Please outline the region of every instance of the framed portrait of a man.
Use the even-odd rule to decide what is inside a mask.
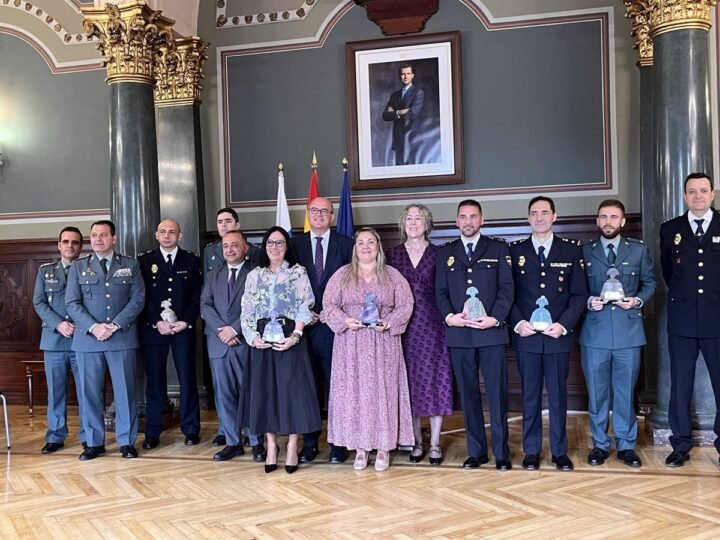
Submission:
[[[349,151],[351,184],[353,189],[369,189],[425,185],[455,184],[463,182],[462,151],[462,116],[460,62],[460,32],[437,34],[347,43],[346,47]]]

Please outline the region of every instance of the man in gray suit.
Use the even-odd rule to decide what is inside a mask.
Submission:
[[[137,452],[134,446],[138,430],[134,383],[135,377],[136,351],[138,344],[136,320],[144,307],[145,290],[138,260],[114,253],[116,239],[115,226],[111,221],[101,220],[92,224],[90,237],[93,254],[76,260],[69,273],[65,300],[69,314],[76,324],[72,346],[77,356],[81,382],[84,423],[87,446],[80,456],[80,460],[92,460],[105,452],[104,405],[104,390],[106,367],[110,370],[116,409],[116,439],[121,448],[122,458],[137,458]]]
[[[640,241],[622,237],[620,233],[626,222],[624,205],[621,201],[609,199],[599,203],[597,222],[601,238],[582,247],[590,296],[587,301],[585,320],[580,334],[581,358],[589,395],[589,408],[593,446],[588,458],[589,465],[601,465],[608,458],[611,442],[608,436],[610,400],[612,394],[613,425],[618,459],[629,467],[641,467],[641,461],[634,450],[637,437],[637,423],[633,399],[640,363],[641,347],[646,344],[641,308],[655,292],[656,284],[652,260],[647,247]],[[603,287],[609,278],[608,272],[612,267],[618,272],[617,279],[625,290],[623,299],[611,301],[602,298]]]
[[[223,426],[227,445],[213,456],[213,461],[225,461],[244,454],[241,435],[242,427],[239,417],[242,376],[249,352],[248,346],[243,339],[241,329],[241,303],[246,277],[250,270],[250,263],[245,260],[248,248],[245,236],[239,229],[226,232],[222,239],[223,255],[227,264],[213,270],[206,276],[201,299],[201,315],[205,322],[205,331],[209,358],[217,391],[216,400],[219,418]],[[265,461],[265,448],[258,435],[250,434],[250,442],[253,448],[253,457],[255,461]]]
[[[44,454],[52,453],[63,447],[68,433],[66,414],[66,402],[69,372],[72,371],[77,393],[80,425],[78,436],[81,443],[85,446],[85,433],[83,428],[80,380],[75,353],[70,349],[75,326],[67,311],[65,304],[65,293],[67,277],[72,262],[78,258],[82,248],[82,233],[75,227],[64,227],[59,234],[58,244],[61,260],[41,265],[37,274],[33,297],[33,305],[42,322],[42,331],[40,347],[44,352],[44,363],[48,392],[46,445],[40,450]]]

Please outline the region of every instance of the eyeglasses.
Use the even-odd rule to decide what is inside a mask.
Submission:
[[[276,241],[271,240],[267,240],[266,244],[267,244],[268,247],[272,247],[281,248],[285,246],[287,241],[283,240],[274,240]]]
[[[325,217],[331,213],[331,211],[325,208],[319,209],[321,208],[311,207],[313,208],[309,208],[309,210],[310,214],[315,215],[320,215],[324,217]]]

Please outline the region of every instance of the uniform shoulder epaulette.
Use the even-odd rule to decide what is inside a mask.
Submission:
[[[504,238],[491,236],[485,236],[485,238],[498,242],[503,243],[507,243],[507,242]]]
[[[524,240],[515,240],[511,242],[510,241],[510,245],[512,245],[513,246],[518,244],[522,242]]]
[[[41,268],[49,266],[53,266],[57,263],[54,261],[46,263],[40,265],[39,268]]]
[[[219,241],[210,241],[212,242],[208,242],[205,246],[205,247],[209,247],[217,243]]]
[[[626,238],[626,240],[632,243],[640,244],[644,244],[644,242],[642,239],[632,238]]]
[[[153,250],[148,250],[150,251],[146,251],[137,255],[138,258],[142,257],[151,253],[152,253]]]

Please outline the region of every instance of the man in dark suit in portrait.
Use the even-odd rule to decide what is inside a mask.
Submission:
[[[225,263],[222,246],[222,240],[227,232],[232,231],[240,230],[240,222],[237,212],[232,208],[220,208],[216,214],[216,221],[220,240],[207,244],[203,253],[203,270],[205,277],[211,271],[220,267]],[[218,416],[218,432],[212,443],[215,446],[226,446],[226,441],[225,434],[223,428],[222,420]],[[257,260],[260,252],[258,248],[252,245],[248,244],[248,250],[246,256],[251,262],[253,267],[257,264]],[[213,374],[212,379],[216,410],[219,410],[217,398],[217,382],[214,377],[215,370],[211,370]]]
[[[316,378],[321,411],[325,405],[325,397],[329,391],[334,334],[321,317],[323,295],[328,280],[340,267],[350,263],[354,244],[352,239],[329,230],[333,217],[333,205],[327,198],[319,197],[310,202],[307,209],[311,230],[307,233],[291,238],[299,263],[307,270],[315,300],[315,305],[313,309],[313,322],[305,327],[311,359]],[[317,455],[320,431],[303,435],[303,447],[299,453],[300,461],[304,463],[313,461]],[[332,445],[328,462],[335,464],[344,462],[347,458],[347,448]]]
[[[566,379],[569,373],[569,355],[574,343],[574,329],[584,310],[587,294],[581,250],[577,243],[553,234],[552,228],[557,216],[554,201],[548,197],[538,196],[531,200],[528,207],[528,218],[532,231],[530,238],[512,243],[510,247],[515,281],[515,299],[510,318],[513,331],[512,340],[520,373],[523,399],[523,444],[525,455],[522,464],[527,471],[540,468],[540,453],[542,446],[542,397],[544,380],[548,397],[550,428],[549,436],[552,460],[558,470],[571,471],[575,467],[567,455],[568,445],[566,429],[567,405]],[[533,313],[543,302],[538,302],[541,296],[545,297],[551,321],[534,325]]]
[[[226,264],[213,270],[206,276],[201,298],[201,315],[205,322],[205,333],[207,337],[207,347],[214,379],[217,383],[216,401],[218,405],[218,414],[224,428],[227,445],[213,456],[213,461],[225,461],[244,454],[239,413],[241,400],[240,396],[243,372],[248,359],[249,349],[242,336],[241,327],[241,302],[247,275],[252,268],[246,257],[248,246],[244,234],[237,229],[226,233],[222,238],[223,254]],[[262,434],[250,434],[254,461],[261,462],[265,460],[266,453],[262,440]]]
[[[587,458],[590,465],[601,465],[608,458],[611,442],[608,432],[612,395],[613,427],[618,459],[629,467],[641,467],[641,460],[634,450],[637,437],[637,421],[633,398],[641,360],[640,355],[642,346],[646,344],[642,308],[655,292],[656,284],[652,260],[648,249],[641,241],[627,238],[620,234],[626,222],[625,209],[622,201],[610,199],[601,202],[598,209],[597,224],[600,234],[599,239],[582,246],[590,296],[587,300],[585,318],[580,334],[581,358],[588,390],[590,423],[594,447]],[[609,278],[608,272],[612,267],[618,271],[616,278],[622,286],[624,297],[603,299],[603,288]]]
[[[395,154],[395,165],[401,165],[416,164],[415,157],[411,156],[410,137],[414,123],[422,111],[424,103],[424,91],[412,84],[415,76],[413,66],[408,63],[402,65],[399,72],[402,85],[401,89],[392,93],[382,115],[383,120],[393,122],[392,129],[392,148]]]
[[[702,352],[709,374],[716,402],[720,399],[720,311],[717,306],[720,295],[720,216],[711,206],[714,197],[713,182],[706,173],[692,173],[686,178],[684,186],[684,199],[688,207],[687,213],[662,224],[660,231],[660,254],[663,277],[668,287],[667,300],[668,317],[667,328],[670,363],[670,377],[671,387],[668,415],[672,435],[670,439],[673,450],[664,463],[670,467],[679,467],[689,460],[692,446],[691,406],[698,353]],[[714,427],[715,434],[720,436],[720,404],[718,404]],[[715,447],[720,453],[720,438],[715,438]]]
[[[152,449],[158,446],[163,427],[162,415],[167,393],[167,356],[171,348],[180,388],[180,425],[187,445],[198,445],[200,429],[200,412],[195,363],[195,334],[194,327],[199,314],[199,305],[202,282],[201,260],[193,253],[179,248],[178,243],[183,237],[179,224],[171,219],[165,219],[158,225],[155,236],[159,243],[159,248],[139,256],[139,260],[146,291],[145,307],[139,325],[146,379],[146,416],[144,449]]]
[[[113,252],[116,241],[115,226],[111,221],[102,220],[92,223],[90,237],[93,254],[75,260],[69,272],[65,299],[68,313],[76,325],[71,349],[76,353],[80,374],[84,424],[87,446],[80,456],[80,460],[92,460],[105,452],[104,395],[106,368],[110,371],[115,403],[115,433],[123,458],[136,458],[137,454],[134,444],[137,437],[138,425],[134,383],[138,341],[136,321],[144,306],[145,291],[138,260]]]
[[[82,404],[80,388],[80,377],[75,353],[71,350],[72,338],[75,326],[66,309],[65,296],[67,277],[71,265],[78,257],[82,248],[82,233],[75,227],[65,227],[60,232],[58,242],[60,260],[42,265],[38,268],[33,297],[33,305],[42,322],[42,330],[40,347],[44,352],[44,366],[47,382],[48,394],[46,443],[41,451],[45,455],[61,449],[68,434],[67,419],[67,400],[68,376],[72,370],[77,393],[79,412],[79,428],[78,437],[81,443],[85,445],[85,435],[82,416]]]
[[[504,241],[483,236],[480,232],[483,221],[481,205],[475,200],[465,200],[459,203],[456,222],[461,232],[460,238],[442,247],[438,254],[436,269],[436,298],[438,307],[448,327],[446,337],[450,350],[453,369],[459,388],[467,435],[468,457],[463,464],[463,468],[476,468],[489,461],[479,382],[479,368],[482,372],[490,409],[493,452],[498,470],[510,470],[512,466],[509,457],[507,418],[507,373],[506,350],[508,335],[505,322],[512,306],[514,290],[509,247]],[[486,314],[477,319],[473,318],[466,305],[469,299],[481,300]]]

